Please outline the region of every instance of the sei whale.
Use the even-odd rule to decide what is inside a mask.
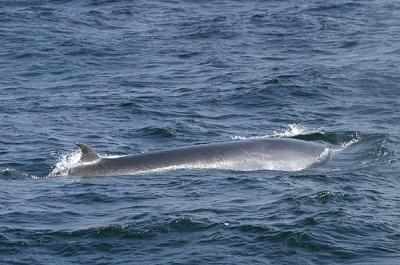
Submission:
[[[297,171],[302,170],[324,159],[329,151],[325,144],[294,139],[284,138],[260,138],[218,143],[203,144],[166,150],[112,158],[100,157],[93,148],[83,143],[75,142],[82,152],[80,160],[77,164],[68,170],[68,175],[73,176],[97,176],[130,175],[148,172],[158,170],[181,169],[185,168],[238,170],[242,171],[263,170]]]

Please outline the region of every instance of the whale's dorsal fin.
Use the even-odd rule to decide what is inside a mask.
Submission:
[[[80,148],[82,152],[81,157],[79,162],[91,162],[96,160],[100,158],[94,149],[89,146],[88,145],[77,142],[74,143]]]

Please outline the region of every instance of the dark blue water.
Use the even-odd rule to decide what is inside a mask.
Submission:
[[[168,1],[2,0],[0,8],[0,264],[400,264],[400,259],[400,114],[400,3],[395,1]],[[297,172],[261,171],[248,172],[219,170],[182,170],[126,176],[82,178],[61,176],[60,170],[68,168],[79,155],[72,142],[76,140],[92,145],[103,155],[123,155],[190,145],[260,136],[271,137],[292,137],[310,141],[323,141],[340,150],[326,164]]]

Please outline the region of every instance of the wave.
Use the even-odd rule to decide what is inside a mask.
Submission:
[[[95,226],[78,229],[69,230],[41,230],[19,229],[10,229],[10,232],[16,232],[22,234],[31,234],[31,236],[36,236],[67,238],[78,238],[82,237],[89,238],[133,238],[142,239],[160,234],[164,234],[170,232],[187,232],[205,230],[221,224],[198,221],[196,221],[189,217],[183,216],[184,217],[170,218],[167,220],[159,220],[153,223],[139,221],[116,224],[112,224],[103,226]],[[61,212],[60,215],[75,214],[72,212]]]
[[[294,123],[288,125],[284,128],[280,130],[272,132],[274,133],[272,134],[260,136],[253,136],[249,137],[241,136],[233,136],[232,135],[231,140],[235,140],[254,139],[266,138],[279,137],[292,137],[301,135],[308,134],[315,132],[315,130],[309,130],[300,124]]]
[[[172,129],[171,129],[167,127],[145,127],[140,129],[139,128],[139,132],[144,135],[160,138],[171,138],[175,137],[175,134]]]
[[[229,139],[233,140],[237,140],[271,138],[290,138],[302,140],[307,141],[321,141],[338,147],[344,148],[357,143],[360,139],[360,133],[348,131],[349,132],[325,132],[320,128],[309,129],[302,125],[297,123],[292,123],[281,129],[275,131],[271,134],[260,136],[252,136],[248,137],[244,136],[233,136]]]
[[[29,173],[18,170],[11,168],[0,169],[0,179],[4,179],[2,180],[8,179],[6,180],[15,179],[39,179],[40,177],[29,174]]]

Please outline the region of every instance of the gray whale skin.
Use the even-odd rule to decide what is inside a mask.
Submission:
[[[324,144],[287,138],[261,138],[218,143],[203,144],[166,150],[113,158],[100,157],[92,147],[78,142],[75,143],[81,150],[82,154],[79,162],[67,171],[69,176],[100,176],[131,175],[160,170],[166,170],[186,168],[191,169],[214,169],[248,171],[262,170],[298,171],[304,169],[322,160],[328,148]]]

